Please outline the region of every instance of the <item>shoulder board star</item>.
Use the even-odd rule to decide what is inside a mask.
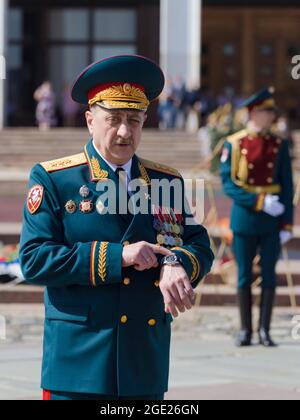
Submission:
[[[171,167],[158,163],[151,161],[139,158],[140,161],[145,168],[148,169],[160,172],[177,177],[182,178],[181,174],[175,169]]]
[[[247,136],[248,134],[247,130],[242,130],[234,134],[229,136],[227,139],[228,142],[232,144],[233,144]]]
[[[80,153],[75,155],[74,155],[54,160],[40,163],[43,168],[48,172],[52,172],[57,171],[64,169],[70,168],[88,163],[86,157],[84,153]]]

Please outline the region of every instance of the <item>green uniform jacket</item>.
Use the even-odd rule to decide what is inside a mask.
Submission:
[[[159,288],[160,268],[139,272],[132,268],[122,269],[122,247],[142,240],[157,244],[157,233],[153,226],[153,215],[138,214],[134,216],[101,214],[101,206],[97,205],[99,183],[109,179],[117,181],[116,175],[100,157],[90,141],[83,153],[54,161],[38,164],[32,169],[29,186],[30,190],[24,212],[24,221],[21,239],[20,261],[24,276],[28,283],[45,286],[45,325],[42,376],[42,387],[49,390],[116,395],[143,395],[167,392],[168,380],[171,315],[165,313],[163,299]],[[174,252],[180,255],[194,288],[210,270],[213,258],[207,233],[203,227],[197,225],[185,227],[182,247],[177,247]],[[132,179],[141,178],[148,184],[153,179],[181,179],[179,174],[170,168],[140,159],[134,155],[132,167]],[[84,200],[78,191],[84,184],[89,188],[89,196]]]
[[[233,201],[231,217],[231,229],[236,233],[250,235],[262,235],[275,232],[282,229],[291,230],[293,223],[293,184],[291,162],[287,140],[283,140],[274,134],[256,135],[246,130],[242,130],[228,138],[225,144],[221,161],[221,175],[225,192]],[[267,193],[279,195],[281,203],[285,204],[285,213],[280,217],[272,217],[262,211],[265,197]]]

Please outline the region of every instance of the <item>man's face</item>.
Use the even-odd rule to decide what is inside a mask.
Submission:
[[[131,159],[135,153],[141,140],[142,129],[144,122],[146,119],[146,114],[143,112],[132,110],[107,110],[95,105],[91,110],[86,112],[86,118],[87,124],[90,134],[93,138],[95,144],[105,159],[116,165],[123,165]]]
[[[267,130],[271,128],[274,123],[276,119],[276,112],[272,110],[253,110],[251,113],[251,118],[259,128]]]

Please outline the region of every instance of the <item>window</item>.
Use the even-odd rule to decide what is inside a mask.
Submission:
[[[137,17],[135,9],[98,9],[93,14],[93,40],[97,43],[93,47],[92,53],[93,61],[97,61],[109,56],[123,54],[136,54],[137,22]]]
[[[273,53],[273,46],[270,44],[263,44],[261,45],[260,46],[260,52],[261,56],[268,57],[272,55]]]
[[[8,37],[9,41],[22,41],[23,27],[23,14],[21,9],[16,8],[12,8],[8,10]]]
[[[226,44],[225,44],[223,48],[223,52],[225,56],[230,57],[234,56],[236,53],[236,49],[234,45],[232,44],[228,43]]]
[[[125,9],[98,9],[93,15],[93,26],[94,30],[93,36],[96,41],[131,42],[135,42],[137,34],[137,18],[135,10]]]
[[[136,50],[137,26],[137,13],[135,9],[131,8],[119,8],[113,9],[105,8],[101,9],[75,8],[69,8],[55,9],[49,9],[48,22],[48,58],[49,78],[52,82],[58,96],[66,83],[70,85],[78,73],[92,61],[98,61],[108,56],[122,54],[134,54],[138,51]]]
[[[49,52],[49,78],[53,85],[54,89],[57,94],[63,92],[64,88],[66,84],[70,86],[73,81],[83,68],[89,64],[88,53],[88,46],[75,46],[67,45],[65,46],[54,46],[50,47]]]
[[[106,45],[101,45],[93,47],[93,61],[98,61],[107,57],[115,55],[130,54],[136,54],[136,50],[135,46],[131,45],[114,45],[116,46],[110,45],[112,46]]]
[[[88,10],[84,9],[64,9],[60,10],[52,9],[49,12],[49,39],[53,41],[88,41],[89,33],[89,14]]]
[[[18,45],[11,45],[8,47],[7,58],[7,65],[9,70],[17,70],[22,68],[22,47]]]
[[[16,8],[12,8],[8,10],[8,26],[7,24],[8,32],[8,38],[9,42],[7,54],[7,66],[8,70],[17,70],[22,68],[22,56],[23,50],[22,46],[23,36],[23,14],[21,9]]]

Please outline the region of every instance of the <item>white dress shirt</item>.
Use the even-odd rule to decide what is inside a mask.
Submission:
[[[114,172],[116,172],[117,168],[122,168],[126,173],[126,182],[127,188],[128,190],[128,185],[131,180],[131,172],[132,162],[132,158],[125,164],[121,166],[120,165],[116,165],[106,160],[100,152],[98,148],[96,146],[94,141],[93,140],[93,145],[95,149],[99,155]]]

